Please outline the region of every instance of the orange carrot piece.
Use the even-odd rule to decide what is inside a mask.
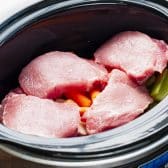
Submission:
[[[84,113],[88,108],[89,107],[80,107],[80,114],[83,115]]]
[[[99,90],[93,90],[91,93],[91,97],[92,101],[95,99],[100,92]]]
[[[70,99],[71,99],[76,102],[79,106],[84,107],[82,106],[86,107],[89,107],[90,106],[92,102],[89,98],[82,94],[78,92],[69,92],[69,94],[68,92],[66,96]]]

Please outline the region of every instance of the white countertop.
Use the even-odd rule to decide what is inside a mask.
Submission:
[[[0,8],[0,24],[8,18],[16,13],[21,10],[37,2],[44,1],[42,0],[0,0],[1,5]]]

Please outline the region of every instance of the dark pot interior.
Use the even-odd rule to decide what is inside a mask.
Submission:
[[[59,3],[52,4],[45,10],[40,12],[42,8],[44,9],[48,4],[43,3],[32,7],[20,15],[15,16],[8,24],[3,27],[0,39],[1,44],[0,49],[0,95],[2,99],[7,92],[18,85],[17,78],[22,68],[34,58],[46,52],[55,50],[66,51],[72,51],[82,57],[91,57],[96,49],[105,41],[118,32],[129,30],[134,30],[143,32],[155,38],[165,40],[168,44],[168,26],[167,13],[162,8],[154,9],[158,7],[151,4],[139,3],[135,1],[134,2],[119,2],[101,1],[86,3],[79,2],[77,3],[58,8],[57,6]],[[108,150],[116,148],[121,148],[124,144],[127,148],[129,144],[134,144],[138,141],[141,145],[145,143],[148,144],[163,135],[167,129],[168,113],[163,111],[167,105],[166,100],[155,108],[132,122],[118,128],[95,135],[80,138],[56,139],[48,139],[29,136],[17,133],[6,128],[0,125],[1,133],[5,140],[10,141],[27,146],[35,148],[48,150],[70,152],[92,152]],[[124,138],[127,133],[127,142]],[[148,142],[142,140],[148,139]],[[38,14],[34,13],[39,11]]]

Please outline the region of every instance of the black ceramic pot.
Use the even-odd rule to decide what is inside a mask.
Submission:
[[[22,68],[31,60],[37,56],[43,53],[54,50],[69,51],[73,51],[82,57],[86,56],[91,57],[96,48],[110,37],[119,32],[127,30],[135,30],[144,32],[155,38],[164,40],[168,43],[168,2],[164,1],[124,0],[58,0],[48,0],[36,4],[18,13],[0,25],[0,80],[1,98],[12,88],[17,85],[17,77]],[[49,165],[54,165],[60,167],[118,167],[136,167],[150,160],[163,153],[165,158],[168,147],[168,96],[155,107],[133,121],[120,127],[101,133],[84,137],[67,138],[57,139],[50,139],[26,135],[18,133],[0,125],[0,148],[19,157],[36,162]],[[163,165],[168,161],[164,161]]]

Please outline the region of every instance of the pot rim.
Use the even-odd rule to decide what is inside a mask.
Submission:
[[[120,166],[128,164],[135,162],[144,158],[146,158],[141,164],[145,163],[150,160],[149,155],[150,155],[159,150],[163,147],[167,146],[168,148],[168,143],[167,138],[168,140],[168,135],[158,140],[160,141],[152,143],[149,145],[147,147],[132,151],[128,153],[117,156],[115,156],[107,158],[96,159],[86,160],[82,160],[82,164],[81,165],[81,160],[76,160],[78,159],[74,158],[71,160],[61,160],[54,157],[55,158],[48,157],[44,155],[38,154],[33,153],[23,149],[19,149],[15,146],[7,144],[0,145],[1,150],[19,158],[29,161],[45,165],[72,168],[80,168],[85,167],[89,168],[96,167],[103,167],[105,168],[110,166],[111,168]],[[166,148],[161,151],[163,155],[167,152]],[[154,157],[158,156],[156,155],[156,153]]]
[[[70,153],[78,153],[82,152],[85,153],[90,153],[99,151],[103,151],[111,149],[118,149],[122,147],[127,147],[128,145],[137,143],[141,144],[142,140],[152,136],[154,141],[158,138],[154,136],[155,134],[168,129],[168,107],[167,103],[168,101],[168,97],[167,97],[155,107],[133,121],[129,123],[114,129],[97,134],[83,137],[63,138],[58,139],[54,138],[49,138],[37,137],[29,135],[25,135],[11,130],[0,124],[0,130],[1,140],[18,144],[28,147],[44,150],[51,151],[56,151]],[[86,7],[92,5],[130,5],[135,6],[142,7],[157,13],[163,17],[168,18],[168,12],[166,8],[155,3],[147,1],[121,0],[112,0],[114,1],[106,0],[76,0],[60,1],[56,2],[52,0],[47,3],[47,6],[45,2],[40,2],[22,11],[17,14],[0,26],[0,30],[1,34],[0,39],[0,46],[7,42],[15,33],[38,20],[39,20],[50,14],[57,12],[62,12],[76,8]],[[149,144],[152,140],[149,142],[145,140],[145,144]],[[127,141],[124,140],[127,136]],[[144,145],[144,141],[142,144]],[[168,136],[167,139],[168,142]]]

